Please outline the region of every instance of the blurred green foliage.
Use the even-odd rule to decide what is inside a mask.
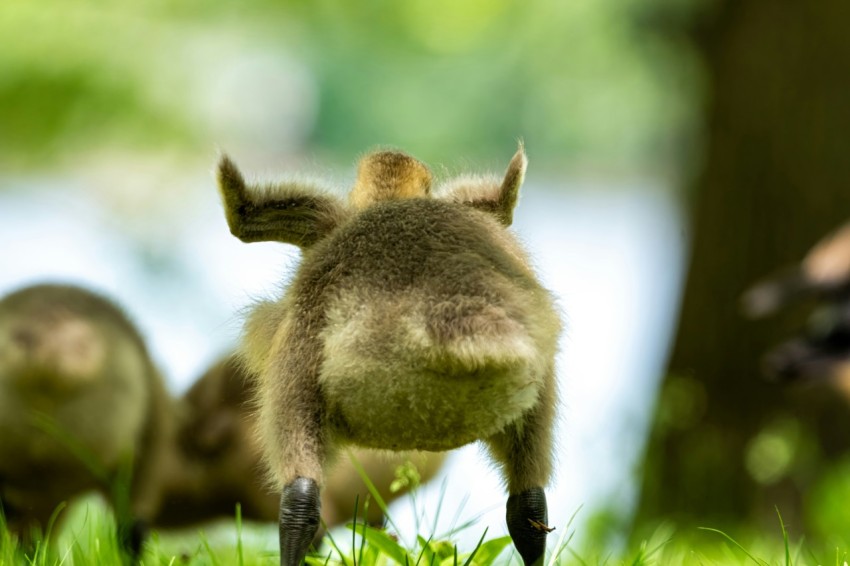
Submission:
[[[193,98],[207,86],[196,78],[226,72],[226,67],[256,52],[297,61],[307,68],[316,86],[317,112],[304,144],[347,160],[367,147],[379,144],[401,146],[432,161],[460,155],[471,160],[507,155],[516,138],[522,137],[534,152],[535,162],[556,170],[579,166],[647,171],[674,161],[692,125],[697,76],[686,46],[650,33],[634,24],[657,3],[646,0],[530,0],[410,1],[368,0],[349,2],[334,0],[238,3],[231,0],[164,2],[24,0],[3,0],[0,11],[0,165],[36,167],[96,149],[206,151],[228,141],[206,126],[216,118]],[[264,89],[261,84],[240,84],[240,89]]]
[[[805,495],[806,513],[806,520],[811,529],[811,534],[837,546],[850,531],[850,515],[847,511],[847,506],[850,499],[850,458],[846,457],[828,469],[810,491]]]

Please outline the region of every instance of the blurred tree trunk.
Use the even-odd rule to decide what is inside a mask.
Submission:
[[[691,212],[693,236],[691,257],[677,335],[654,426],[645,468],[639,521],[667,518],[718,527],[756,518],[769,519],[770,530],[779,532],[773,505],[778,505],[785,521],[799,528],[801,494],[817,474],[820,465],[850,446],[850,410],[826,390],[783,389],[760,378],[759,359],[767,348],[781,340],[800,323],[802,311],[757,323],[745,320],[739,312],[739,296],[751,283],[778,268],[798,261],[812,244],[850,216],[850,38],[847,0],[729,0],[716,2],[717,11],[696,38],[705,67],[710,91],[705,112],[705,143],[694,188]],[[755,437],[765,430],[776,433],[761,444]]]

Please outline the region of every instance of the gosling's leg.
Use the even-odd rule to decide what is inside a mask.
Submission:
[[[554,370],[550,369],[546,375],[537,405],[527,413],[521,419],[487,441],[494,459],[500,462],[507,481],[509,493],[506,517],[510,535],[526,566],[542,564],[545,552],[547,534],[551,529],[548,525],[547,503],[543,488],[548,482],[552,469],[553,433],[556,399]]]
[[[280,566],[300,566],[319,528],[320,520],[320,488],[323,482],[323,469],[329,450],[326,434],[324,404],[318,385],[315,362],[319,356],[306,356],[307,348],[301,348],[296,355],[282,355],[266,369],[267,374],[260,376],[259,399],[259,429],[267,463],[282,487],[279,516]]]
[[[302,442],[291,445],[284,450],[280,462],[285,463],[278,468],[283,487],[280,501],[279,520],[280,566],[300,566],[318,531],[320,523],[320,488],[322,463],[324,459],[322,450],[318,449],[321,444],[317,436],[313,436],[310,442],[306,442],[308,436],[285,435],[280,438],[299,438]]]
[[[279,533],[281,554],[280,561],[281,566],[297,566],[301,564],[318,530],[320,522],[320,496],[318,484],[315,480],[303,477],[298,477],[284,487],[281,497],[280,506]]]

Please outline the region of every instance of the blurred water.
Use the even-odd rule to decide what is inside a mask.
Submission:
[[[557,295],[567,323],[557,367],[563,400],[555,481],[549,491],[550,525],[563,528],[571,515],[583,504],[577,525],[603,507],[629,517],[635,502],[634,473],[643,448],[647,425],[669,340],[680,287],[684,241],[683,229],[675,207],[655,186],[603,187],[566,181],[555,188],[528,183],[517,212],[515,228],[531,250],[542,279]],[[184,192],[195,197],[190,208],[183,197],[167,214],[156,208],[141,221],[120,217],[71,178],[0,178],[0,234],[0,293],[45,279],[73,282],[101,291],[118,300],[141,327],[174,392],[179,394],[212,361],[233,346],[240,328],[239,312],[259,296],[274,295],[299,256],[293,247],[277,244],[244,245],[229,235],[211,179],[199,174]],[[491,537],[504,532],[504,492],[498,476],[476,445],[453,452],[443,473],[420,493],[415,507],[428,515],[419,532],[429,533],[444,485],[446,495],[436,525],[438,534],[481,513],[478,523],[461,536],[462,545],[472,547],[486,526]],[[413,540],[417,521],[409,498],[393,504],[392,514],[404,540]]]

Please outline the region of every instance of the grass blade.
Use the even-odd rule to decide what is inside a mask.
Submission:
[[[237,502],[235,508],[236,521],[237,539],[237,560],[238,566],[244,566],[243,544],[242,537],[242,522],[241,503]]]
[[[791,561],[789,541],[788,534],[783,520],[780,512],[778,506],[774,506],[778,517],[782,532],[784,545],[785,555],[785,562],[786,566],[791,566]]]
[[[548,566],[554,566],[562,553],[568,546],[576,531],[571,531],[570,527],[571,527],[578,514],[584,505],[579,505],[563,528],[555,547],[557,550],[551,557],[548,563]]]
[[[405,564],[405,561],[410,559],[408,552],[395,540],[388,534],[382,530],[367,526],[363,527],[363,535],[369,543],[371,545],[376,547],[389,557],[399,564]],[[349,524],[347,528],[353,528],[353,525]]]
[[[353,566],[357,566],[357,562],[356,551],[357,548],[356,543],[356,537],[357,517],[359,506],[359,494],[355,494],[355,501],[353,517],[353,523],[351,527],[352,535],[352,556]]]
[[[481,566],[487,566],[494,563],[495,561],[507,546],[511,544],[512,540],[510,536],[506,536],[498,538],[492,539],[481,544],[476,555],[477,556],[476,563]]]
[[[482,517],[486,511],[476,515],[470,519],[466,521],[459,526],[455,527],[454,524],[451,529],[437,538],[440,540],[453,538],[457,534],[473,526],[480,521],[481,517]]]
[[[392,518],[388,512],[388,506],[369,477],[362,465],[350,449],[348,451],[348,455],[351,462],[361,479],[364,483],[372,496],[384,514],[387,520],[396,532],[400,531],[393,521]]]
[[[730,536],[721,530],[707,527],[698,527],[698,529],[719,534],[726,539],[741,551],[754,562],[760,566],[769,566],[767,562],[758,559],[754,556],[745,548]]]
[[[436,534],[437,525],[441,512],[443,503],[447,490],[448,478],[444,478],[442,482],[441,481],[440,491],[431,531],[431,538]]]
[[[426,540],[422,536],[417,536],[417,539],[421,547],[421,549],[416,561],[415,566],[419,566],[421,559],[428,553],[433,554],[430,548],[430,544],[433,537],[433,535]]]
[[[474,557],[481,547],[488,530],[486,527],[483,533],[477,544],[470,555],[465,562],[463,566],[468,566],[471,564]],[[457,548],[455,545],[455,562],[457,562]]]
[[[345,558],[345,556],[336,543],[325,522],[322,519],[321,523],[322,527],[326,533],[325,537],[327,538],[332,547],[339,555],[343,564],[348,564]]]
[[[89,472],[100,480],[105,483],[109,483],[109,475],[99,461],[94,452],[72,435],[67,433],[49,414],[38,411],[31,411],[32,424],[37,428],[61,444],[80,461],[85,465]]]
[[[211,561],[214,566],[219,566],[220,564],[218,558],[213,550],[210,545],[205,535],[202,531],[198,533],[200,541]]]

